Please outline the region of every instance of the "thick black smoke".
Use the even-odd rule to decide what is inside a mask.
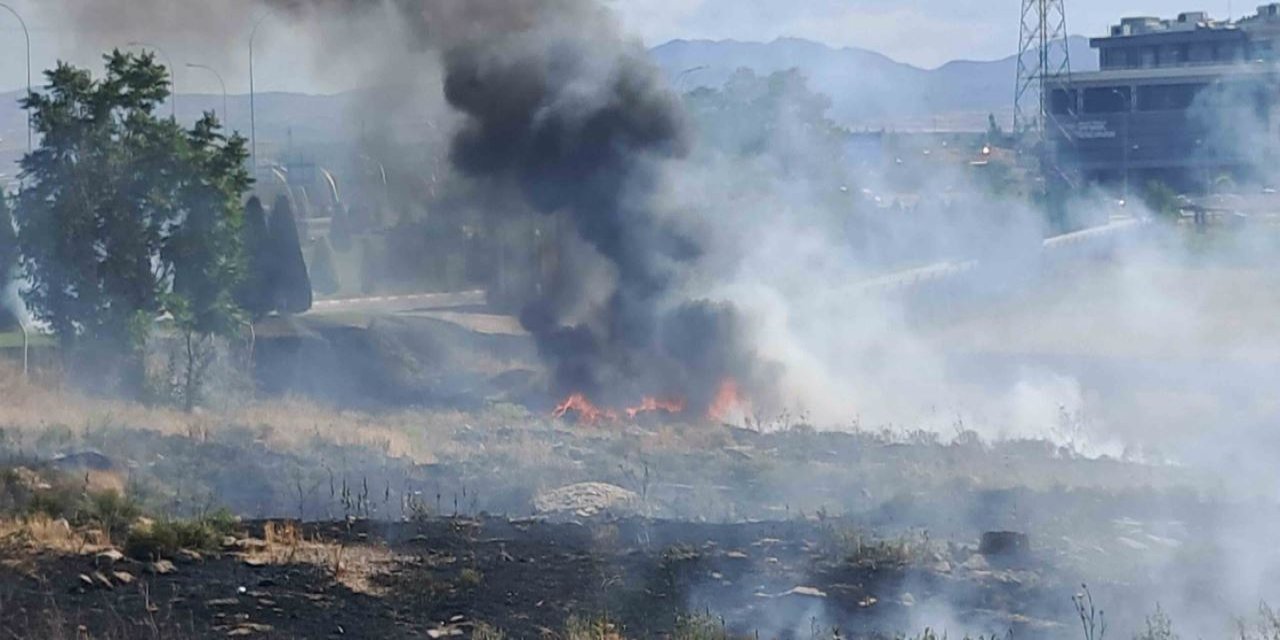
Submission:
[[[688,138],[682,104],[666,87],[641,45],[623,38],[609,11],[596,0],[222,0],[50,0],[48,19],[72,25],[89,48],[110,46],[149,34],[170,34],[186,43],[179,54],[203,51],[203,58],[222,60],[241,58],[252,25],[261,15],[274,17],[258,35],[260,46],[278,36],[282,23],[308,34],[315,70],[342,74],[358,68],[372,98],[361,102],[359,122],[386,123],[380,134],[392,141],[404,138],[393,123],[405,121],[405,111],[432,111],[440,90],[436,64],[443,64],[445,113],[427,113],[431,121],[450,123],[460,113],[464,122],[453,136],[449,159],[457,172],[492,186],[484,207],[517,193],[512,210],[533,210],[565,218],[577,241],[563,243],[553,284],[531,292],[521,316],[555,373],[556,392],[581,391],[603,402],[632,402],[640,395],[686,396],[695,410],[708,399],[721,378],[732,376],[749,388],[754,368],[740,319],[729,307],[678,300],[673,294],[703,253],[697,239],[677,229],[669,217],[655,215],[650,196],[660,191],[658,164],[687,154]],[[383,165],[414,170],[421,162],[392,153]]]
[[[520,318],[554,368],[558,393],[582,392],[610,403],[634,400],[641,394],[688,397],[694,410],[705,407],[723,377],[753,379],[754,361],[743,344],[743,326],[731,308],[699,302],[673,302],[671,293],[701,254],[699,243],[653,212],[651,195],[659,188],[655,164],[684,155],[687,149],[685,118],[677,98],[667,89],[639,46],[624,42],[594,3],[546,0],[519,3],[518,19],[505,20],[499,29],[484,29],[444,53],[447,102],[468,117],[453,141],[451,156],[456,167],[468,175],[513,187],[539,212],[566,216],[575,230],[613,269],[613,289],[583,317],[577,317],[594,280],[580,268],[584,261],[564,259],[551,289],[528,301]]]

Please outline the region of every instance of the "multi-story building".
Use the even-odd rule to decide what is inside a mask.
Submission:
[[[1280,94],[1280,3],[1260,6],[1255,14],[1235,21],[1216,21],[1203,12],[1182,13],[1172,20],[1147,17],[1124,18],[1107,36],[1091,39],[1091,46],[1099,51],[1100,71],[1071,74],[1069,81],[1056,82],[1049,101],[1053,119],[1048,128],[1062,163],[1097,181],[1142,181],[1157,177],[1179,183],[1214,181],[1225,174],[1233,178],[1254,177],[1280,154]]]

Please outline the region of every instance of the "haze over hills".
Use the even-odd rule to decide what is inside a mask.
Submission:
[[[831,117],[841,124],[855,128],[895,129],[916,128],[983,129],[989,113],[994,113],[1006,124],[1011,117],[1017,55],[993,61],[953,61],[934,69],[924,69],[896,61],[882,54],[859,48],[834,48],[807,40],[788,38],[765,43],[731,41],[675,40],[650,50],[654,59],[681,89],[688,90],[700,86],[719,86],[738,68],[748,68],[762,75],[796,67],[805,73],[814,89],[833,98]],[[1072,36],[1068,41],[1073,70],[1090,71],[1098,69],[1097,53],[1089,48],[1087,37]]]
[[[812,88],[832,98],[831,118],[853,129],[945,129],[980,130],[986,127],[987,115],[993,112],[1006,126],[1010,119],[1017,56],[991,61],[953,61],[931,70],[902,63],[868,49],[834,48],[809,40],[786,38],[767,43],[733,41],[675,40],[651,49],[653,59],[681,91],[703,86],[720,86],[736,69],[747,68],[762,74],[798,67],[810,80]],[[355,101],[350,93],[327,96],[261,92],[257,100],[257,126],[260,148],[278,149],[293,142],[302,145],[337,143],[360,128],[348,122]],[[6,161],[25,149],[25,117],[16,104],[20,92],[0,93],[0,161]],[[178,97],[180,120],[193,120],[204,109],[222,109],[221,96],[183,94]],[[1087,71],[1097,69],[1097,54],[1088,47],[1087,39],[1079,36],[1068,39],[1073,69]],[[229,99],[229,126],[248,134],[248,96],[232,95]]]

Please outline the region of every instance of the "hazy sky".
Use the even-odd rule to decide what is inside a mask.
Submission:
[[[769,40],[779,36],[799,36],[838,46],[855,46],[876,50],[898,60],[929,68],[954,59],[993,59],[1012,54],[1017,47],[1020,1],[1016,0],[610,0],[630,28],[652,44],[679,37],[720,39]],[[1184,10],[1208,10],[1214,17],[1225,18],[1230,10],[1253,12],[1258,1],[1189,0],[1188,4],[1166,0],[1066,0],[1070,33],[1099,36],[1122,15],[1155,15],[1167,17]]]
[[[1010,55],[1016,47],[1019,0],[606,0],[617,12],[628,30],[652,46],[676,38],[770,40],[782,36],[804,37],[835,46],[856,46],[878,51],[901,61],[931,68],[952,59],[992,59]],[[1179,10],[1203,9],[1220,18],[1228,15],[1230,0],[1202,0],[1186,6],[1164,0],[1068,0],[1069,26],[1073,34],[1099,35],[1122,15],[1149,14],[1167,16]],[[32,29],[34,66],[38,73],[62,56],[82,64],[97,63],[76,50],[77,36],[63,26],[33,17],[41,0],[5,0],[28,17]],[[259,87],[265,89],[326,91],[341,88],[299,72],[296,49],[288,45],[287,36],[265,44],[259,62]],[[18,89],[24,82],[24,62],[21,33],[12,17],[0,9],[0,90]],[[181,67],[195,54],[183,51],[181,39],[158,33],[121,34],[122,46],[131,39],[153,42],[176,56],[175,65]],[[245,60],[195,60],[223,69],[233,93],[245,91]],[[193,72],[182,78],[181,91],[215,91],[215,81],[207,74]],[[1258,0],[1246,3],[1235,0],[1235,12],[1252,11]],[[287,25],[276,25],[275,34],[288,31]]]

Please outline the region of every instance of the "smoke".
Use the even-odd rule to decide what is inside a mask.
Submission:
[[[509,218],[534,212],[569,229],[547,288],[526,291],[519,316],[554,375],[554,394],[581,392],[604,404],[634,403],[641,395],[686,397],[693,411],[705,409],[722,380],[735,377],[765,409],[789,408],[821,427],[906,428],[948,434],[974,430],[989,438],[1046,438],[1076,454],[1123,454],[1137,460],[1171,460],[1212,472],[1223,495],[1274,498],[1276,344],[1259,301],[1276,280],[1218,262],[1239,256],[1240,245],[1208,246],[1154,233],[1144,249],[1118,249],[1114,259],[1054,264],[1042,248],[1043,214],[1018,193],[998,194],[958,156],[929,161],[950,152],[936,142],[887,151],[894,168],[852,175],[812,125],[812,104],[798,104],[726,128],[732,153],[716,148],[606,11],[588,0],[471,0],[466,2],[226,0],[222,2],[64,0],[40,5],[47,18],[71,23],[95,52],[146,32],[189,41],[191,49],[239,60],[254,18],[269,7],[281,28],[261,31],[263,47],[300,45],[299,65],[374,87],[352,110],[373,124],[376,156],[418,178],[438,172],[423,156],[448,155],[441,181],[456,179],[474,189],[469,205]],[[1234,531],[1267,531],[1275,521],[1268,515],[1217,521],[1237,602],[1259,593],[1271,567],[1247,566],[1264,543]],[[1209,103],[1197,117],[1234,134],[1221,144],[1238,153],[1251,150],[1259,125],[1224,120]],[[1104,218],[1115,209],[1105,194],[1085,193],[1071,206],[1076,218]],[[404,152],[405,119],[435,123],[430,145],[413,138],[416,153]],[[1253,261],[1274,260],[1276,249],[1246,238]],[[948,276],[934,288],[914,284],[938,264]],[[787,470],[796,493],[815,490],[803,470]],[[959,514],[953,520],[979,530],[988,520]],[[902,271],[908,285],[869,286]],[[414,181],[402,198],[423,198],[422,182]],[[1254,155],[1258,175],[1270,175],[1265,156]],[[1130,203],[1128,211],[1143,219],[1154,214]],[[285,30],[304,34],[280,45]]]
[[[654,193],[660,188],[662,164],[687,155],[687,126],[677,98],[665,87],[640,46],[623,40],[603,10],[587,2],[534,2],[509,5],[514,15],[445,51],[445,92],[450,104],[468,117],[451,146],[453,162],[463,173],[516,189],[537,212],[565,216],[585,245],[570,245],[549,291],[527,302],[520,317],[553,367],[557,391],[625,402],[646,395],[689,398],[695,408],[707,407],[721,379],[740,376],[753,383],[753,364],[738,315],[728,306],[673,298],[671,294],[704,251],[697,239],[655,213]],[[592,271],[604,267],[612,278],[605,291],[591,286]],[[588,248],[594,255],[575,255]]]

